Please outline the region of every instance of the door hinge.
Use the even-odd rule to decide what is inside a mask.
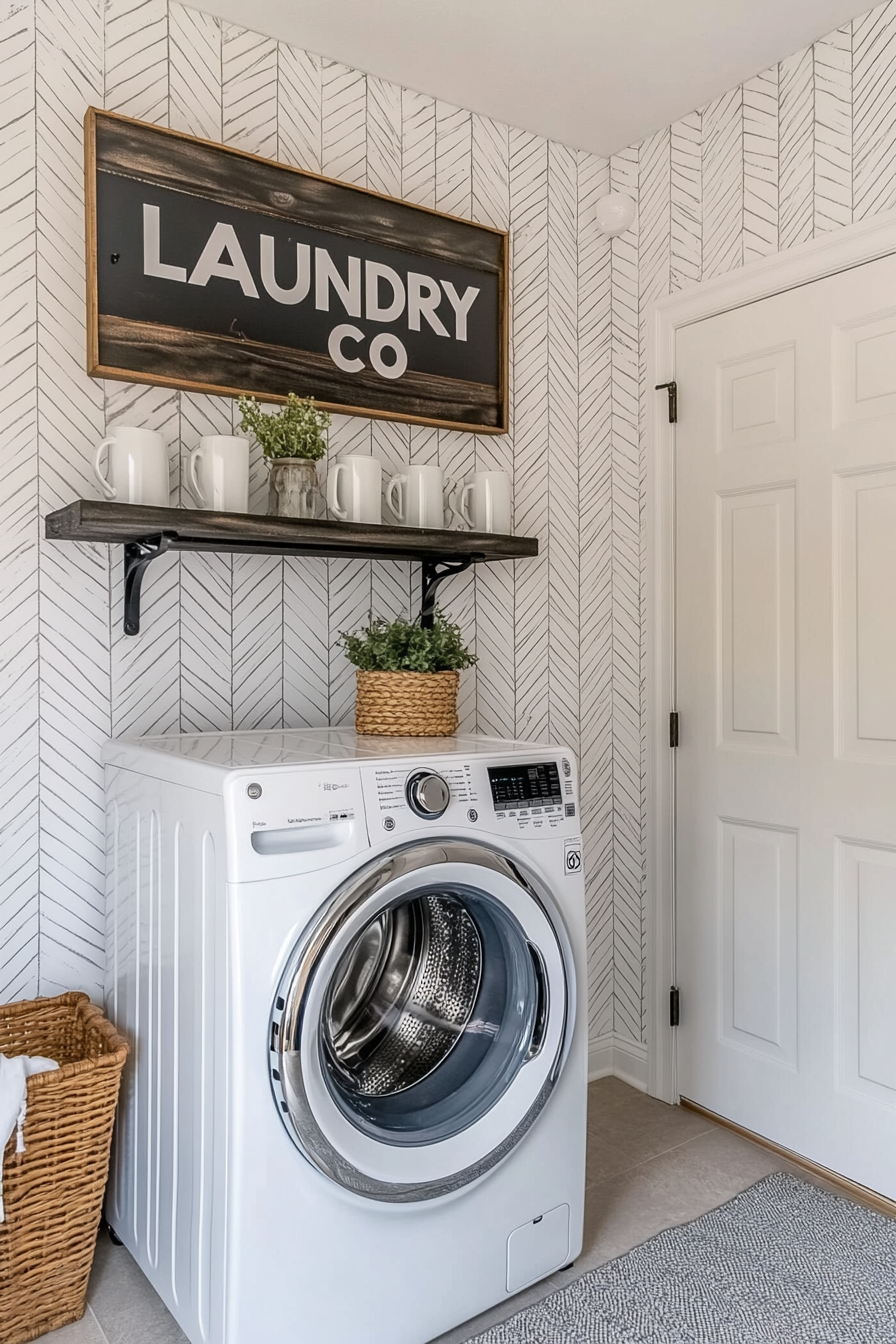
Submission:
[[[676,711],[671,711],[669,718],[669,744],[671,748],[677,748],[679,745],[679,713]]]
[[[672,987],[670,990],[670,1027],[677,1027],[680,1022],[680,996],[678,987]]]
[[[677,423],[677,383],[675,380],[655,385],[655,390],[666,390],[668,395],[668,417],[669,423],[673,424]]]

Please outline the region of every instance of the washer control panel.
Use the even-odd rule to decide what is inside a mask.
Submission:
[[[544,762],[516,764],[512,763],[487,769],[493,805],[499,818],[511,812],[518,816],[522,810],[528,816],[537,807],[539,815],[550,815],[561,810],[563,802],[559,768],[555,760]]]
[[[419,819],[460,821],[479,801],[471,763],[436,760],[421,766],[383,764],[362,770],[370,826],[372,835],[380,828],[388,832],[400,832],[419,826]]]
[[[420,827],[420,822],[443,819],[445,823],[486,830],[494,834],[580,834],[574,766],[567,756],[538,757],[534,754],[489,762],[475,759],[459,762],[439,757],[418,766],[382,764],[362,770],[370,836],[382,831],[397,835]]]
[[[487,772],[490,795],[496,821],[512,830],[525,832],[554,831],[580,828],[572,763],[567,757],[539,761],[526,760],[488,767]]]

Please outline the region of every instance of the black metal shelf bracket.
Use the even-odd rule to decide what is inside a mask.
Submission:
[[[176,539],[176,533],[162,533],[135,541],[124,543],[124,634],[132,636],[138,635],[140,628],[140,598],[142,582],[145,571],[152,560],[165,553]]]
[[[454,559],[442,558],[425,558],[422,562],[422,593],[420,623],[422,628],[429,629],[433,628],[437,589],[444,580],[469,568],[474,562],[474,556],[466,556]]]

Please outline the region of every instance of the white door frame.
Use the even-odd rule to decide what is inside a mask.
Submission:
[[[889,211],[659,300],[648,313],[647,382],[647,549],[644,599],[647,603],[646,664],[649,679],[647,739],[647,864],[646,915],[648,1063],[648,1092],[668,1102],[678,1101],[674,1032],[669,1023],[669,990],[674,983],[674,786],[673,753],[669,746],[669,713],[674,707],[674,427],[669,424],[666,393],[653,391],[656,384],[675,379],[675,341],[679,328],[896,252],[896,211]],[[683,387],[679,398],[686,404],[688,389]],[[681,735],[686,738],[688,727],[684,722]]]

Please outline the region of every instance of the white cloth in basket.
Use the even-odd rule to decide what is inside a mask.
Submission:
[[[23,1131],[27,1107],[27,1078],[34,1074],[59,1069],[56,1061],[41,1057],[15,1056],[10,1058],[0,1054],[0,1224],[6,1220],[3,1202],[3,1154],[13,1130],[17,1130],[16,1153],[25,1152]]]

